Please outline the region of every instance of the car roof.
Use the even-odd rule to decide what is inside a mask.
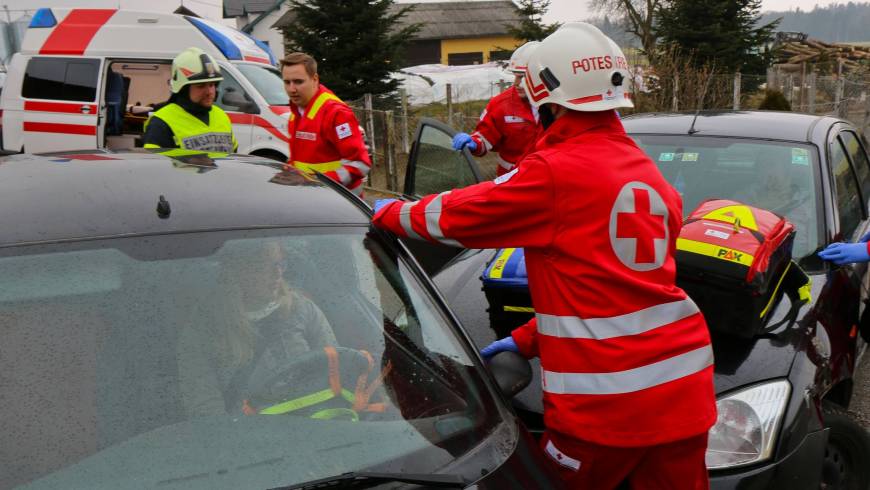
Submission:
[[[628,133],[637,134],[688,134],[691,128],[698,136],[719,136],[742,137],[807,142],[812,142],[815,128],[819,126],[828,126],[837,122],[846,122],[830,116],[821,116],[788,112],[766,111],[700,111],[692,127],[695,113],[653,113],[628,116],[623,119],[623,125]]]
[[[0,158],[0,247],[24,243],[148,234],[161,234],[207,230],[336,224],[353,225],[368,225],[369,217],[362,202],[325,178],[308,177],[294,169],[282,170],[280,163],[260,157],[233,155],[223,158],[211,158],[205,154],[176,150],[163,154],[144,150],[118,153],[95,150],[37,155],[22,154]],[[161,195],[168,204],[168,216],[161,217],[157,211]]]

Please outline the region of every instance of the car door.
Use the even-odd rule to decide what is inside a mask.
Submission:
[[[857,241],[870,230],[870,221],[868,221],[870,206],[870,159],[859,135],[852,126],[840,125],[836,139],[848,161],[855,186],[840,185],[835,166],[834,171],[834,182],[836,187],[839,219],[841,224],[845,229],[841,229],[845,241]],[[870,336],[870,317],[864,317],[868,299],[868,285],[870,281],[868,274],[868,263],[857,263],[843,268],[848,276],[856,297],[861,298],[857,305],[847,305],[847,310],[859,310],[856,316],[849,319],[853,322],[858,318],[865,337]],[[840,187],[846,187],[845,192],[852,196],[848,204],[841,204]],[[844,205],[854,209],[850,212],[841,213],[839,208]],[[851,237],[847,233],[852,226],[856,227]],[[832,158],[832,164],[837,163]]]
[[[429,118],[422,118],[418,125],[408,160],[402,193],[405,200],[416,200],[425,195],[466,187],[481,181],[481,171],[467,149],[460,151],[452,150],[452,140],[456,131],[440,121]],[[460,253],[463,249],[415,240],[403,240],[405,244],[414,255],[428,274],[432,275],[451,259]]]
[[[870,168],[862,168],[868,165],[867,154],[852,127],[842,124],[836,124],[831,130],[828,141],[828,167],[831,177],[831,187],[833,202],[834,220],[827,235],[827,241],[838,241],[851,242],[856,241],[868,230],[868,202],[866,193],[870,191]],[[867,299],[867,263],[861,263],[842,266],[829,265],[830,272],[826,286],[830,291],[823,290],[820,294],[826,296],[826,301],[832,302],[826,310],[829,317],[822,319],[823,323],[847,333],[850,343],[855,338],[860,317]],[[843,351],[854,352],[852,348],[844,347]]]

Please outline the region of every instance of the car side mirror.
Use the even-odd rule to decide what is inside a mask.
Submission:
[[[255,103],[245,94],[237,91],[231,87],[227,87],[223,95],[222,100],[224,105],[229,106],[237,107],[240,112],[249,113],[260,113]]]
[[[512,398],[528,386],[532,379],[532,374],[530,362],[522,356],[516,353],[508,351],[504,351],[492,357],[488,364],[488,366],[500,389],[508,398]]]

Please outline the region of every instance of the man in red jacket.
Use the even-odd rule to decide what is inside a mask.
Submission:
[[[629,74],[625,57],[616,44],[590,24],[571,22],[547,38],[532,53],[524,83],[531,102],[538,107],[544,130],[533,151],[511,172],[488,182],[423,198],[416,202],[380,202],[372,223],[401,235],[472,248],[524,247],[529,285],[536,318],[481,351],[485,358],[507,349],[541,360],[546,432],[541,442],[552,466],[559,471],[570,488],[610,489],[626,479],[634,489],[706,489],[709,485],[705,462],[707,432],[716,420],[712,350],[706,324],[696,305],[675,283],[675,243],[681,224],[681,198],[625,132],[614,109],[633,106],[625,90]]]
[[[491,99],[482,114],[474,132],[470,135],[466,133],[457,133],[453,140],[453,149],[460,150],[466,145],[475,156],[481,157],[489,151],[496,151],[498,155],[497,175],[502,175],[510,171],[533,147],[538,132],[538,119],[537,110],[528,102],[526,94],[521,85],[525,72],[527,61],[537,42],[533,41],[524,44],[515,50],[510,60],[509,68],[516,78],[510,88]]]
[[[345,186],[357,195],[362,196],[362,184],[371,167],[371,161],[363,140],[359,125],[351,109],[334,94],[319,82],[316,60],[304,53],[295,52],[287,55],[282,62],[282,73],[285,89],[290,99],[289,142],[290,159],[287,164],[307,173],[320,172]]]

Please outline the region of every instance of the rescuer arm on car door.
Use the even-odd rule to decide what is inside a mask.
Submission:
[[[212,57],[198,48],[188,48],[175,57],[172,64],[170,85],[172,94],[167,104],[157,111],[146,122],[143,138],[144,148],[176,148],[211,152],[232,153],[239,147],[232,131],[232,124],[225,112],[214,104],[219,82],[223,80],[219,66]]]
[[[471,134],[460,132],[455,135],[452,143],[453,149],[460,150],[466,145],[475,156],[482,157],[489,151],[496,151],[498,155],[497,175],[502,175],[512,170],[525,154],[532,150],[538,134],[538,124],[537,109],[530,104],[522,83],[528,59],[538,42],[530,41],[516,49],[510,58],[509,71],[515,76],[512,86],[489,101],[476,126],[475,131]]]
[[[316,61],[308,54],[296,52],[287,55],[282,62],[282,76],[285,90],[290,98],[289,145],[290,158],[288,164],[305,173],[319,172],[340,183],[357,195],[362,197],[363,181],[371,166],[371,161],[358,123],[351,109],[333,93],[319,82]]]

